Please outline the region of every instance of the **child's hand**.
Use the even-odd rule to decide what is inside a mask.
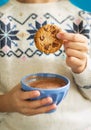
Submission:
[[[76,73],[81,73],[83,70],[84,72],[84,70],[86,66],[87,60],[88,44],[88,39],[84,36],[80,34],[76,34],[64,32],[60,32],[62,33],[58,33],[57,36],[59,39],[63,39],[64,41],[64,45],[66,56],[67,54],[66,62],[69,67],[71,67],[72,71]]]
[[[2,109],[6,112],[17,112],[21,113],[25,115],[33,115],[47,112],[51,110],[56,109],[56,105],[54,104],[53,104],[49,106],[44,106],[44,105],[52,103],[52,99],[49,97],[39,100],[35,101],[30,101],[26,100],[29,99],[37,97],[41,94],[40,93],[39,91],[31,91],[25,92],[21,90],[20,84],[18,85],[9,92],[3,96],[4,98],[3,102],[6,102],[3,104],[6,104],[5,108]]]

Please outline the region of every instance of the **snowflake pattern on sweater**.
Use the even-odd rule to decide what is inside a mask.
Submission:
[[[53,24],[58,24],[58,26],[62,26],[63,23],[66,23],[66,21],[70,20],[70,24],[68,23],[64,26],[66,27],[65,30],[72,33],[78,33],[82,34],[88,38],[89,40],[89,35],[90,29],[88,28],[88,24],[84,23],[83,20],[78,19],[74,19],[74,17],[70,15],[65,18],[61,21],[60,21],[54,16],[48,12],[44,14],[43,13],[42,17],[38,16],[38,14],[33,13],[28,16],[23,22],[19,21],[18,19],[14,17],[9,15],[4,20],[0,19],[0,57],[2,57],[2,58],[6,56],[9,57],[15,56],[16,58],[20,58],[25,55],[26,55],[27,58],[30,58],[34,56],[34,55],[41,56],[44,54],[38,50],[37,49],[34,44],[34,36],[37,30],[44,25],[48,23]],[[25,51],[18,46],[18,41],[21,41],[23,37],[24,39],[29,42],[29,46],[28,47]],[[17,24],[20,24],[22,27],[23,29],[24,24],[25,24],[29,21],[28,25],[28,29],[23,32],[19,32],[22,31],[17,29]],[[58,51],[52,55],[58,56],[62,55],[61,56],[65,57],[64,49],[63,51],[60,47],[59,51]],[[30,19],[34,20],[34,24],[30,23]],[[27,38],[25,35],[26,35],[26,33],[28,33],[27,36],[28,34]],[[32,49],[33,45],[35,49],[34,50]],[[81,14],[81,12],[78,12],[78,14]],[[43,16],[45,18],[45,22],[43,18]],[[37,19],[40,19],[38,22]],[[12,49],[15,48],[17,49]]]

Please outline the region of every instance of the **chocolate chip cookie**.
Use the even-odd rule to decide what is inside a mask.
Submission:
[[[56,36],[59,31],[60,33],[61,29],[60,28],[53,24],[54,25],[49,24],[45,24],[47,25],[42,26],[36,33],[34,37],[35,44],[38,49],[43,52],[47,54],[57,52],[55,51],[59,50],[62,45],[63,41],[58,39]]]

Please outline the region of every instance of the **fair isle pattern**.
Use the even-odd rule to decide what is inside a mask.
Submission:
[[[12,29],[10,23],[7,24],[7,26],[4,22],[0,21],[0,49],[2,49],[6,44],[10,49],[11,47],[12,43],[13,44],[16,46],[18,45],[13,41],[15,40],[19,40],[19,37],[18,39],[17,34],[19,31],[13,29],[17,27],[15,26],[13,26]]]
[[[11,16],[7,16],[7,18],[9,22],[7,23],[1,20],[0,21],[0,57],[2,57],[2,58],[6,56],[9,57],[15,56],[17,58],[21,58],[23,56],[27,56],[27,58],[30,58],[34,56],[34,55],[41,56],[42,56],[43,53],[36,49],[34,51],[32,48],[34,45],[34,36],[37,30],[44,25],[48,23],[52,24],[57,24],[62,26],[62,24],[68,20],[70,20],[70,24],[66,24],[66,26],[65,30],[69,32],[75,33],[79,33],[85,35],[89,40],[89,33],[90,29],[88,29],[88,25],[85,23],[84,25],[83,21],[78,22],[74,21],[74,17],[69,15],[61,21],[57,20],[58,19],[51,14],[47,12],[43,15],[43,19],[44,17],[45,19],[46,20],[41,22],[37,21],[38,15],[34,13],[31,14],[22,22],[15,18]],[[24,30],[29,34],[28,36],[25,40],[29,41],[29,45],[27,49],[25,51],[21,49],[18,45],[18,41],[22,40],[18,37],[20,30],[17,29],[17,24],[20,24],[22,27],[29,19],[33,19],[34,20],[34,24],[30,23],[28,25],[29,29],[28,30]],[[63,49],[61,49],[52,55],[58,56],[57,57],[61,55],[61,57],[65,58],[65,53]],[[13,20],[15,24],[12,27],[11,25],[13,24]],[[81,15],[81,13],[82,12],[77,13]],[[81,17],[83,16],[79,16]],[[50,22],[51,20],[51,23]]]

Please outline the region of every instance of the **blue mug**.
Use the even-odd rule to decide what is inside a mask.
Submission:
[[[0,6],[2,6],[6,4],[6,3],[10,1],[8,0],[0,0]]]
[[[35,98],[29,99],[27,100],[39,100],[46,97],[51,97],[53,99],[53,103],[57,104],[56,105],[60,104],[67,94],[70,87],[70,80],[66,77],[62,75],[50,73],[37,73],[35,74],[31,74],[24,76],[21,80],[21,86],[23,91],[28,91],[39,90],[40,92],[40,96]],[[65,81],[66,84],[64,86],[56,88],[46,89],[33,87],[29,85],[31,82],[37,81],[41,79],[45,78],[43,79],[48,78],[57,78]],[[52,110],[47,113],[49,113],[53,112],[56,110]],[[46,80],[45,82],[47,82]]]
[[[91,0],[69,0],[71,3],[85,11],[91,12]]]

